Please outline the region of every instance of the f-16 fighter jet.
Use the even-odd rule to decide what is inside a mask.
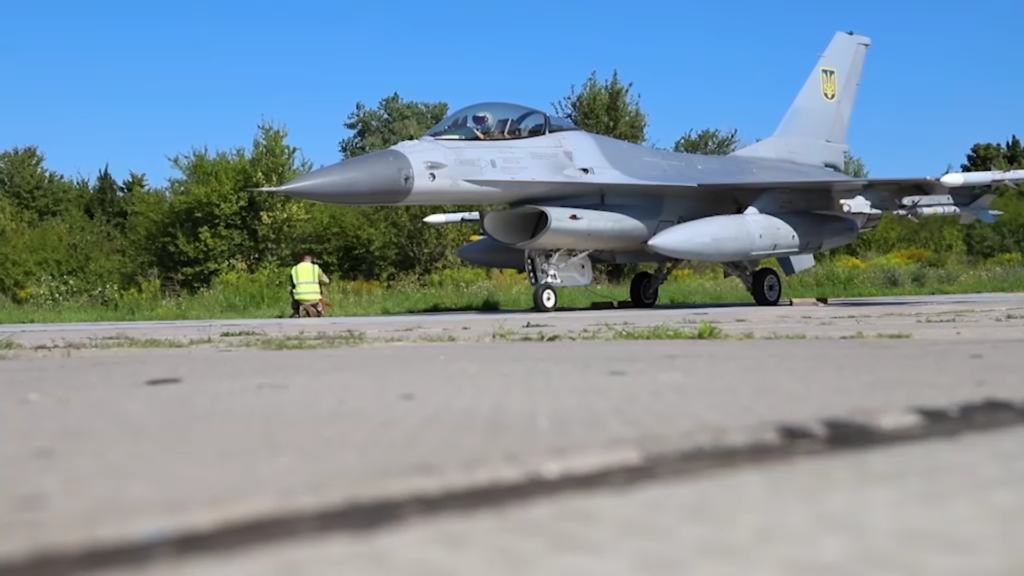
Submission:
[[[429,224],[477,221],[483,236],[459,249],[457,255],[475,265],[523,270],[534,287],[535,309],[548,312],[557,308],[557,288],[590,285],[594,263],[656,262],[656,272],[641,272],[632,279],[630,297],[634,307],[654,307],[661,284],[681,261],[720,262],[727,277],[738,277],[758,305],[776,305],[782,297],[782,279],[772,268],[759,265],[774,256],[786,277],[814,266],[814,254],[850,243],[873,228],[885,212],[912,218],[954,215],[964,224],[979,220],[990,223],[1001,213],[988,207],[995,195],[987,187],[1024,180],[1024,170],[944,174],[940,177],[852,178],[843,174],[847,131],[870,38],[838,31],[820,58],[772,136],[724,156],[673,153],[585,132],[568,121],[530,107],[498,102],[479,103],[456,111],[417,139],[311,171],[281,186],[263,189],[317,202],[356,205],[431,205],[508,206],[499,210],[431,215],[424,220]]]

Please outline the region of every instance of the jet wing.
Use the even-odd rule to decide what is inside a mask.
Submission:
[[[627,193],[646,192],[657,195],[690,195],[704,191],[760,190],[787,193],[843,193],[851,196],[840,201],[846,213],[879,213],[887,211],[914,219],[918,217],[944,214],[961,215],[961,223],[968,223],[977,218],[990,223],[1003,212],[989,208],[996,195],[991,193],[964,202],[965,198],[953,199],[954,189],[972,193],[976,188],[1003,184],[1016,188],[1016,183],[1024,181],[1024,170],[992,171],[984,172],[949,173],[936,177],[888,178],[853,178],[847,177],[791,181],[744,181],[701,183],[641,180],[618,175],[601,178],[571,177],[541,180],[466,180],[473,184],[497,189],[518,196],[520,202],[525,202],[621,191]],[[479,215],[433,215],[423,220],[433,224],[475,220]]]
[[[917,194],[930,195],[948,193],[951,188],[967,189],[1002,184],[1013,186],[1017,182],[1024,182],[1024,170],[948,173],[940,177],[880,178],[857,178],[843,177],[832,179],[816,179],[789,181],[755,180],[725,181],[702,183],[679,181],[662,181],[637,179],[619,175],[607,176],[599,178],[573,177],[540,180],[532,179],[486,180],[478,179],[466,180],[471,184],[529,195],[534,192],[545,196],[554,195],[571,196],[617,190],[643,190],[658,194],[691,194],[696,191],[751,189],[768,190],[842,192],[856,193],[868,189],[884,193],[897,193],[913,191]]]
[[[698,189],[714,189],[718,188],[741,189],[769,189],[847,191],[857,191],[870,188],[879,191],[892,191],[913,189],[925,194],[943,194],[954,188],[967,189],[1004,184],[1014,187],[1016,182],[1024,181],[1024,170],[961,173],[948,173],[940,177],[878,178],[849,178],[814,180],[717,183],[698,184]]]
[[[844,191],[857,192],[867,188],[878,189],[918,189],[924,194],[938,193],[948,189],[937,178],[924,177],[920,178],[851,178],[789,181],[748,181],[703,183],[695,186],[701,190],[734,189],[770,189],[800,191]]]

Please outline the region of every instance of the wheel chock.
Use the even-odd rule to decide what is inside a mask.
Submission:
[[[791,306],[821,306],[827,304],[827,298],[792,298],[790,300]]]

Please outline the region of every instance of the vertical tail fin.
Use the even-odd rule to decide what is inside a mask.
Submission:
[[[734,152],[734,155],[777,159],[804,164],[825,166],[843,170],[844,154],[847,150],[846,137],[867,50],[871,42],[869,38],[851,33],[837,32],[815,66],[775,132],[771,137]]]

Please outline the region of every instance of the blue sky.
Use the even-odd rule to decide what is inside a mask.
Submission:
[[[855,154],[862,156],[873,176],[915,176],[941,173],[949,162],[957,166],[976,141],[1004,141],[1013,133],[1024,137],[1023,1],[1011,0],[906,2],[873,0],[840,3],[802,0],[725,2],[587,2],[575,0],[469,2],[461,0],[355,2],[313,0],[293,3],[246,0],[150,0],[146,2],[34,0],[6,5],[0,27],[0,147],[39,144],[53,169],[92,176],[106,161],[119,178],[132,168],[159,182],[173,174],[165,157],[200,144],[219,149],[250,144],[260,118],[286,124],[291,138],[317,166],[336,161],[345,118],[359,99],[371,106],[394,90],[409,99],[445,100],[454,108],[485,100],[513,101],[545,109],[596,70],[603,79],[614,69],[633,83],[650,118],[652,138],[667,146],[690,127],[737,128],[746,140],[770,135],[835,31],[852,30],[872,38],[848,140]]]

